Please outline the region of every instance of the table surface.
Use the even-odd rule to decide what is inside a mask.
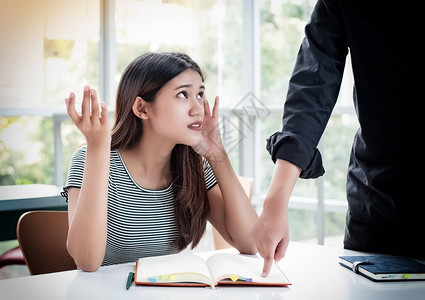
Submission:
[[[11,240],[16,239],[16,226],[19,218],[24,212],[35,210],[67,210],[67,204],[64,198],[60,194],[62,188],[54,185],[36,184],[30,184],[28,185],[10,185],[0,186],[0,241]]]
[[[376,300],[383,299],[387,300],[396,299],[408,300],[413,299],[425,299],[425,281],[395,282],[373,282],[339,265],[338,260],[338,255],[356,255],[369,254],[336,248],[291,242],[284,259],[280,261],[279,265],[292,283],[291,287],[239,287],[225,286],[214,289],[202,287],[166,287],[138,286],[132,285],[130,289],[126,290],[125,285],[128,273],[134,271],[135,263],[131,263],[102,267],[98,271],[90,273],[78,270],[0,280],[0,298],[4,300],[32,299],[74,299],[79,300],[90,299],[194,299],[262,299],[266,300],[285,299],[347,299]],[[207,257],[217,251],[198,253],[202,257]],[[234,252],[234,249],[218,250]]]
[[[26,210],[47,208],[54,207],[67,207],[67,204],[64,198],[60,195],[61,189],[55,185],[35,184],[31,184],[27,185],[10,185],[0,186],[0,211]]]

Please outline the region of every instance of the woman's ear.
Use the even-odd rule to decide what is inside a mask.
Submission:
[[[144,100],[141,97],[137,96],[134,102],[132,109],[134,114],[141,119],[147,120],[148,119],[149,119],[148,109],[149,103]]]

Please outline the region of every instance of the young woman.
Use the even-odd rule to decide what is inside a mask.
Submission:
[[[257,253],[251,234],[252,227],[257,219],[257,215],[236,176],[220,139],[218,120],[219,99],[216,97],[212,113],[205,97],[204,77],[200,68],[189,56],[179,53],[146,53],[133,60],[123,74],[117,90],[115,123],[111,134],[108,124],[107,109],[104,103],[99,104],[95,90],[85,87],[80,115],[75,109],[75,97],[74,92],[65,100],[68,114],[76,126],[84,135],[87,143],[76,151],[72,158],[65,190],[68,201],[69,229],[67,244],[68,251],[80,269],[87,271],[95,271],[102,265],[135,261],[141,257],[175,253],[189,246],[196,247],[205,231],[207,219],[229,243],[243,253]]]

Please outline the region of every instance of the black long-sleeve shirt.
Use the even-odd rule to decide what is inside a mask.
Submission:
[[[284,108],[282,132],[274,133],[267,142],[267,148],[273,160],[283,159],[302,167],[301,178],[315,178],[324,174],[321,156],[317,146],[336,102],[340,87],[347,54],[350,53],[355,84],[353,95],[354,103],[360,126],[354,138],[347,175],[347,196],[348,206],[346,230],[344,242],[345,248],[377,252],[401,254],[425,257],[425,247],[420,245],[425,234],[425,222],[419,221],[424,215],[424,196],[415,193],[420,153],[417,149],[416,139],[420,138],[416,122],[415,105],[425,98],[420,91],[423,76],[417,70],[423,71],[423,54],[417,51],[418,37],[422,36],[415,9],[399,2],[354,0],[319,0],[305,29],[305,37],[302,42],[290,82]]]

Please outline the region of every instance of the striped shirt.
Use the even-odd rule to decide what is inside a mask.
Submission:
[[[128,262],[133,262],[142,257],[162,255],[176,253],[177,249],[171,245],[179,235],[174,214],[174,206],[173,183],[161,190],[153,190],[144,188],[137,184],[127,169],[118,150],[112,150],[110,156],[110,168],[108,184],[107,240],[105,256],[102,265],[107,265]],[[64,188],[65,198],[69,187],[81,188],[83,177],[86,153],[86,144],[75,152],[71,160],[66,184]],[[208,162],[204,158],[204,173],[207,190],[211,189],[217,182],[212,169]]]

